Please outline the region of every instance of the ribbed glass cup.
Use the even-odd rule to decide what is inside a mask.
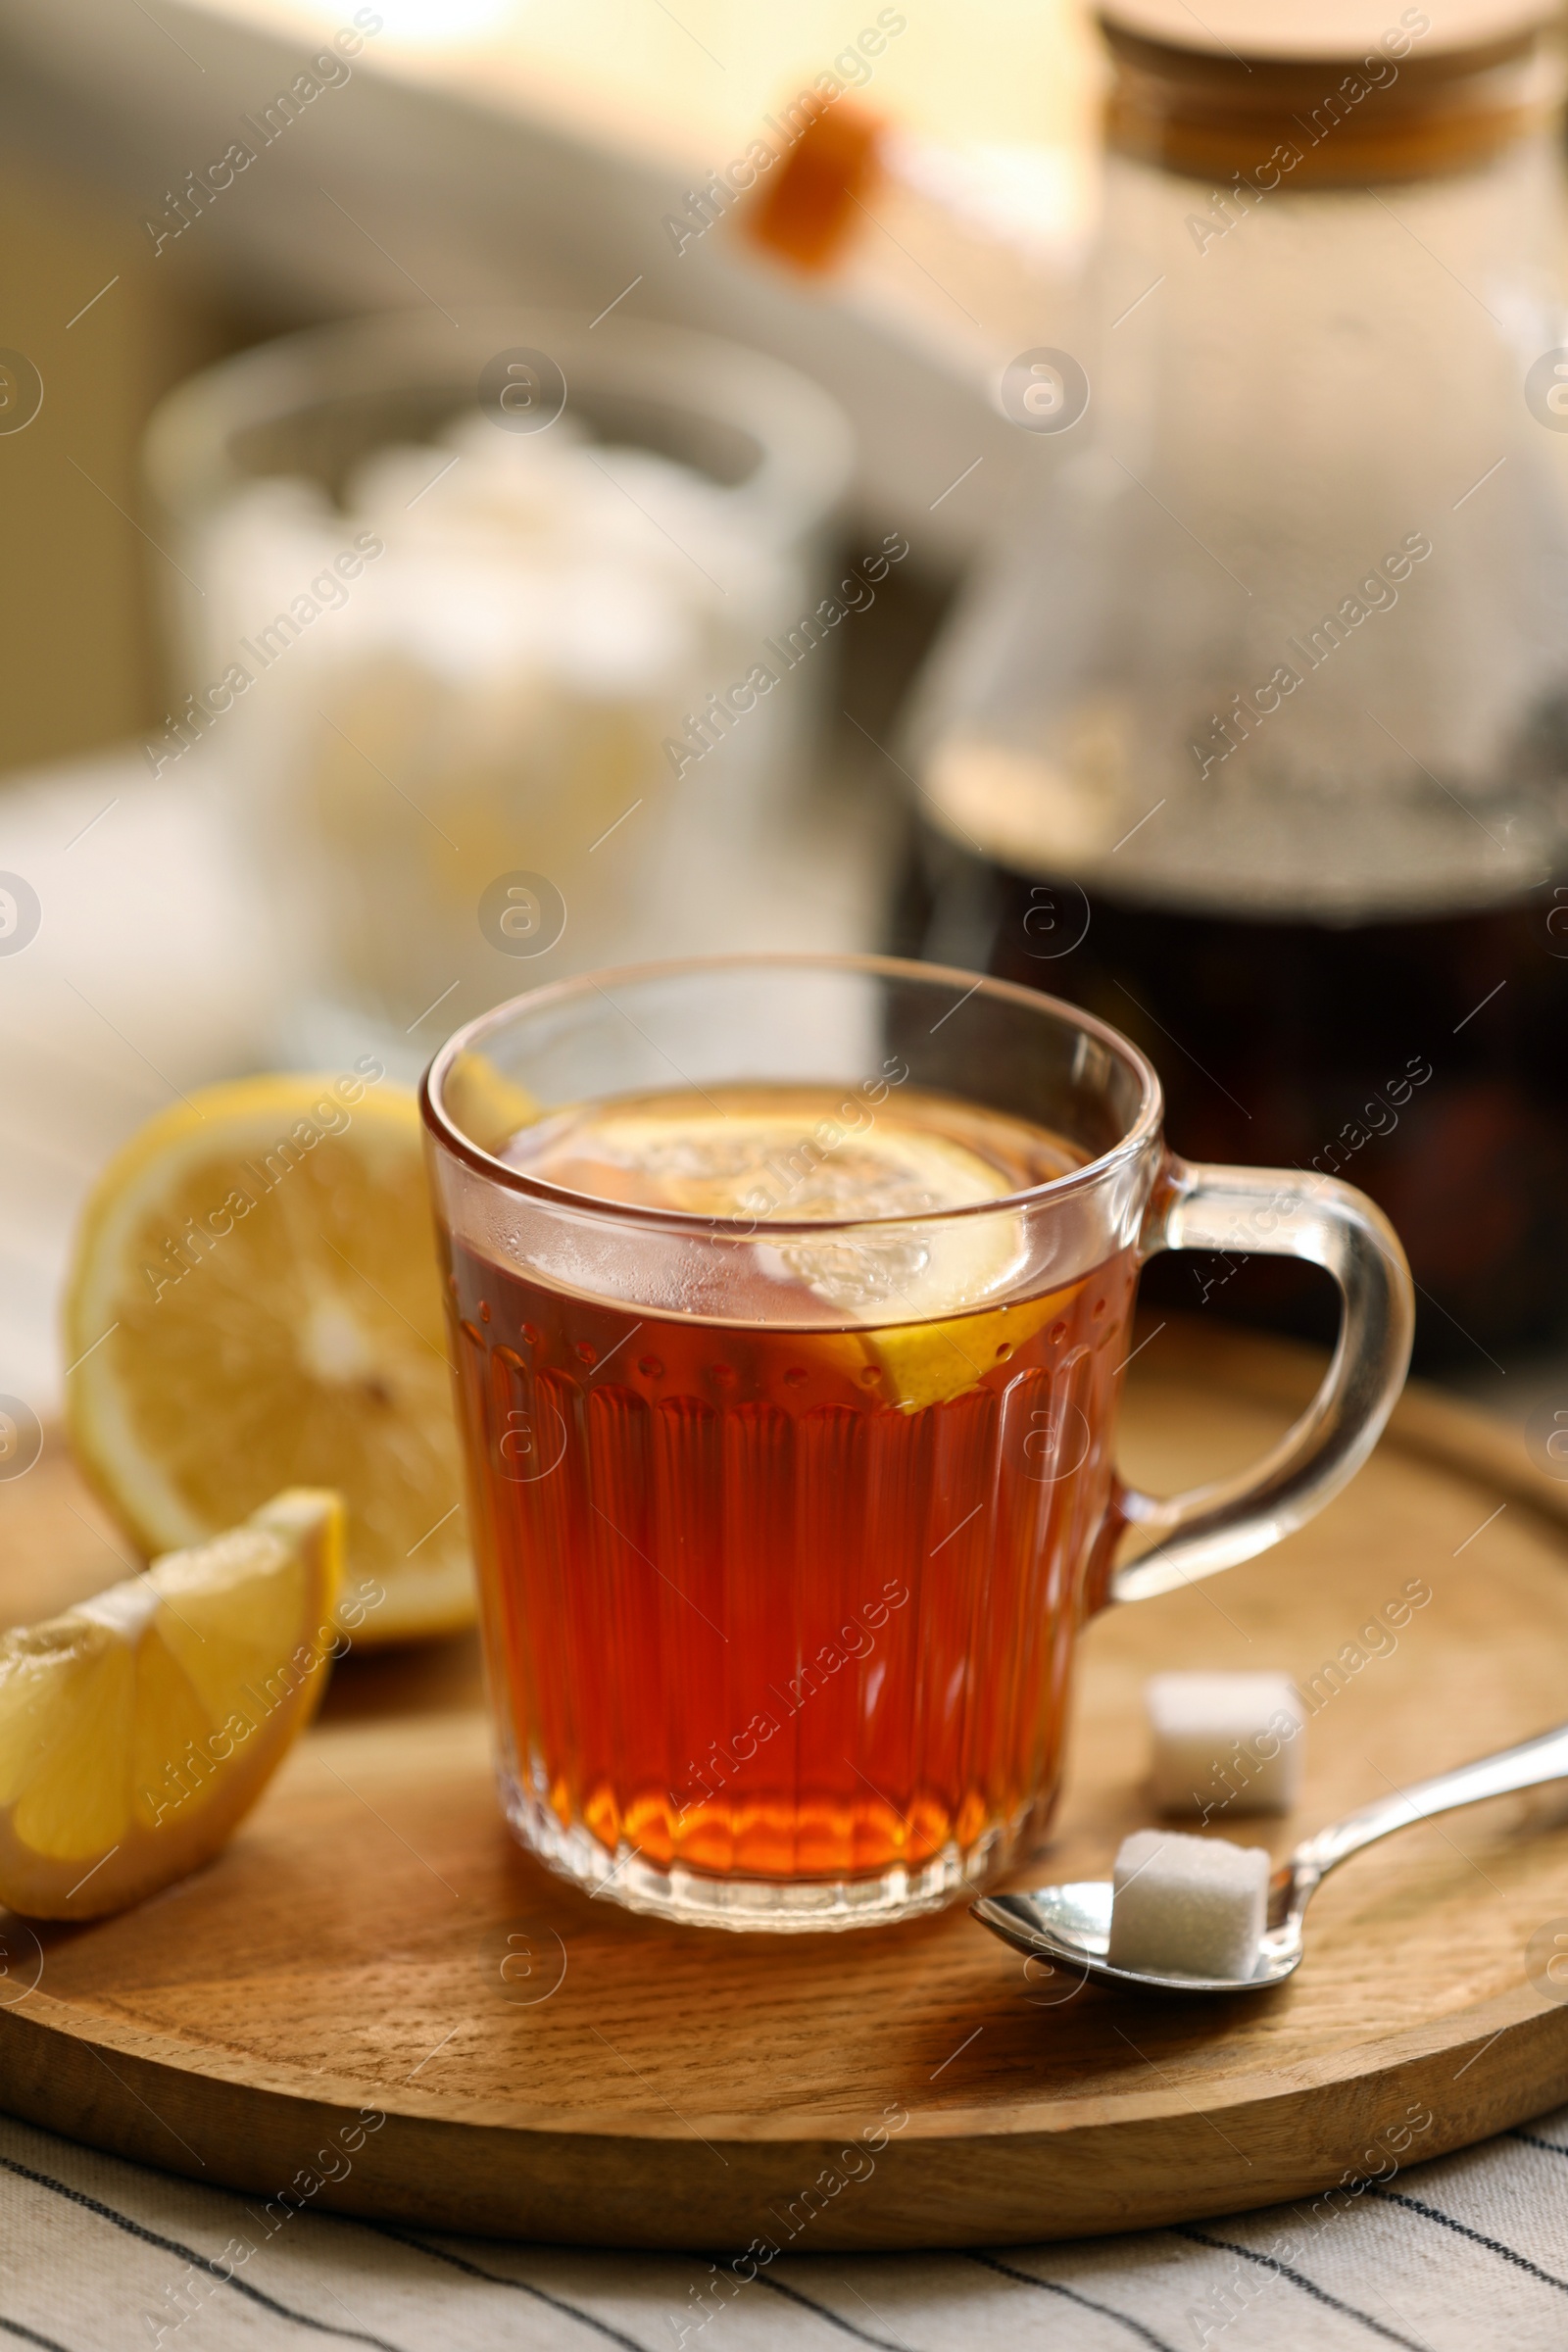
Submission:
[[[1313,1215],[1276,1207],[1267,1237],[1235,1239],[1238,1200],[1254,1200],[1162,1151],[1158,1082],[1145,1059],[1110,1029],[1037,993],[876,958],[763,958],[644,968],[567,981],[486,1014],[447,1044],[424,1082],[430,1166],[447,1281],[504,1808],[518,1838],[564,1876],[633,1907],[726,1928],[838,1928],[900,1918],[977,1890],[1038,1849],[1058,1792],[1073,1643],[1083,1618],[1106,1597],[1116,1539],[1131,1519],[1171,1540],[1129,1574],[1156,1587],[1247,1556],[1321,1503],[1363,1455],[1402,1372],[1396,1243],[1347,1187]],[[788,1166],[764,1219],[697,1215],[570,1193],[497,1156],[523,1122],[567,1104],[691,1089],[692,1100],[738,1084],[832,1089],[830,1114],[801,1136],[805,1168],[932,1092],[1048,1131],[1067,1146],[1066,1172],[1000,1198],[924,1215],[791,1219]],[[1296,1444],[1267,1464],[1267,1508],[1241,1483],[1216,1496],[1160,1503],[1124,1490],[1110,1452],[1139,1267],[1182,1217],[1188,1246],[1206,1247],[1202,1210],[1223,1200],[1234,1246],[1292,1250],[1329,1262],[1328,1242],[1351,1224],[1372,1268],[1335,1376]],[[916,1312],[915,1295],[939,1301],[947,1268],[1006,1267],[976,1303]],[[760,1252],[832,1273],[814,1284],[759,1281]]]

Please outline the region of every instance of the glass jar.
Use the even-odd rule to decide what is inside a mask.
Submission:
[[[818,605],[827,527],[850,472],[850,432],[828,396],[775,362],[714,339],[612,317],[594,322],[531,314],[454,322],[428,312],[362,319],[290,337],[222,364],[171,395],[151,425],[146,460],[163,540],[180,570],[171,635],[190,689],[147,753],[154,769],[208,761],[275,917],[278,960],[291,981],[280,1055],[315,1063],[373,1048],[410,1079],[427,1058],[432,1025],[598,960],[682,942],[733,895],[723,887],[785,823],[825,699],[832,657],[812,646],[792,664],[790,635]],[[779,691],[737,696],[732,689],[766,662]]]

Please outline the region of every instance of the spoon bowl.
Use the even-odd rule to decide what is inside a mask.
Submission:
[[[1293,1882],[1289,1869],[1276,1873],[1270,1884],[1269,1928],[1262,1938],[1252,1974],[1241,1979],[1215,1979],[1175,1972],[1165,1975],[1116,1968],[1107,1960],[1113,1888],[1110,1881],[1086,1881],[981,1898],[971,1906],[972,1915],[1015,1948],[1092,1981],[1128,1988],[1190,1994],[1224,1994],[1256,1991],[1284,1982],[1299,1965],[1303,1951],[1300,1905],[1292,1917],[1286,1912]]]

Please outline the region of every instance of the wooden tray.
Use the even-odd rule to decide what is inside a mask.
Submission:
[[[1568,2098],[1568,2008],[1531,1987],[1524,1953],[1533,1932],[1568,1915],[1568,1789],[1540,1790],[1417,1829],[1344,1870],[1314,1903],[1305,1966],[1277,1993],[1204,2005],[1058,1989],[957,1910],[897,1930],[757,1940],[668,1928],[559,1886],[512,1846],[494,1805],[472,1644],[341,1668],[324,1712],[225,1856],[126,1917],[32,1935],[1,1914],[11,1973],[0,1980],[0,2101],[30,2121],[202,2180],[425,2226],[569,2242],[732,2249],[758,2238],[803,2251],[1036,2240],[1168,2222],[1305,2195],[1352,2169],[1382,2169],[1409,2115],[1429,2115],[1403,2160],[1439,2154]],[[1289,1669],[1305,1686],[1332,1659],[1343,1682],[1311,1721],[1301,1817],[1255,1830],[1281,1851],[1307,1827],[1420,1775],[1546,1728],[1568,1712],[1568,1490],[1534,1471],[1516,1435],[1430,1395],[1411,1393],[1372,1463],[1324,1516],[1274,1553],[1200,1588],[1100,1619],[1085,1638],[1072,1775],[1046,1878],[1102,1875],[1122,1833],[1145,1819],[1140,1685],[1156,1664]],[[1174,1488],[1255,1455],[1313,1381],[1312,1358],[1254,1339],[1166,1329],[1138,1358],[1123,1453],[1144,1484]],[[57,1451],[0,1494],[0,1611],[26,1619],[122,1574],[108,1528]],[[1416,1578],[1432,1591],[1386,1655],[1357,1634]]]

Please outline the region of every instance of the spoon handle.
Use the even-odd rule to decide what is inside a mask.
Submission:
[[[1394,1832],[1454,1809],[1568,1776],[1568,1728],[1567,1724],[1521,1744],[1460,1766],[1375,1800],[1304,1840],[1291,1855],[1289,1869],[1315,1882],[1348,1856]]]

